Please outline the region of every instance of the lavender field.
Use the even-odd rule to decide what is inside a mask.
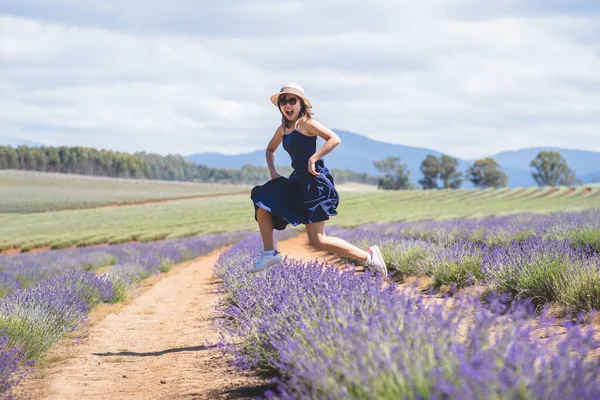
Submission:
[[[462,287],[469,285],[486,285],[489,290],[502,293],[514,298],[528,298],[536,304],[555,303],[573,312],[600,310],[600,209],[590,209],[582,212],[559,212],[542,215],[536,214],[518,214],[510,216],[460,220],[412,222],[382,225],[367,225],[351,230],[337,229],[332,232],[356,245],[365,247],[372,243],[379,243],[396,280],[402,281],[406,276],[431,276],[437,288],[443,285]]]
[[[85,324],[90,309],[101,303],[115,303],[124,299],[129,291],[146,278],[169,270],[174,264],[196,258],[215,249],[239,240],[244,235],[239,233],[213,235],[172,240],[154,243],[145,243],[31,253],[8,256],[0,254],[0,398],[8,397],[11,389],[26,374],[28,369],[67,333]]]
[[[600,298],[600,209],[583,212],[540,215],[528,214],[472,220],[431,221],[365,226],[349,230],[338,228],[327,231],[362,246],[379,243],[397,282],[410,275],[429,275],[437,285],[449,285],[457,288],[477,284],[485,286],[486,297],[463,296],[460,290],[454,295],[451,308],[448,300],[435,302],[430,297],[415,290],[403,289],[395,282],[386,282],[372,273],[356,274],[350,269],[340,271],[332,265],[288,259],[263,273],[251,274],[246,273],[262,246],[258,235],[246,238],[222,254],[215,268],[222,281],[223,296],[220,310],[226,317],[220,326],[223,337],[221,347],[234,356],[237,367],[274,375],[275,389],[263,394],[266,399],[600,399],[600,360],[598,356],[599,341],[594,338]],[[548,312],[556,302],[571,311],[573,318],[560,317]]]
[[[220,346],[235,357],[235,366],[269,374],[275,378],[274,389],[264,394],[265,398],[294,399],[376,398],[381,399],[600,399],[600,376],[596,322],[600,305],[600,208],[574,212],[531,213],[452,220],[436,220],[364,225],[351,229],[332,226],[326,231],[362,247],[379,243],[390,269],[390,282],[368,272],[340,271],[330,264],[289,259],[265,272],[250,275],[246,272],[262,248],[259,235],[240,232],[162,241],[0,256],[0,396],[8,397],[11,388],[67,333],[86,324],[89,310],[97,304],[123,301],[129,291],[147,277],[169,270],[176,263],[193,259],[225,244],[238,243],[222,253],[214,269],[222,280],[219,328],[223,336]],[[408,276],[427,276],[433,283],[432,292],[448,288],[451,299],[432,301],[432,296],[399,284]],[[477,284],[484,296],[463,296],[460,288]],[[299,232],[294,229],[277,233],[279,241]],[[557,319],[556,306],[565,312]]]

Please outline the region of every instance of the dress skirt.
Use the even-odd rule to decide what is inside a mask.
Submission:
[[[307,171],[295,171],[288,177],[280,177],[269,181],[262,185],[254,187],[251,193],[251,198],[254,203],[255,211],[255,220],[258,206],[270,212],[272,216],[274,229],[281,230],[285,229],[288,224],[295,226],[328,220],[332,216],[338,215],[336,209],[339,203],[339,195],[334,185],[334,181],[327,167],[322,167],[316,176],[311,174]]]

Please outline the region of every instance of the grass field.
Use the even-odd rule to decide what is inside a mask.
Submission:
[[[181,200],[151,204],[25,214],[0,213],[0,251],[18,247],[25,251],[41,247],[63,248],[73,246],[86,246],[103,243],[121,243],[131,241],[147,241],[190,236],[209,233],[230,232],[257,229],[249,193],[244,194]],[[490,190],[384,191],[340,191],[339,215],[331,219],[329,224],[350,227],[366,223],[479,217],[489,215],[502,215],[520,212],[532,212],[573,211],[600,206],[600,187],[581,186],[570,188],[526,188]],[[2,196],[0,209],[6,209],[5,202],[14,202],[14,198]],[[100,199],[106,201],[106,192]],[[37,193],[43,199],[42,192]]]
[[[257,369],[275,371],[280,377],[295,376],[295,381],[278,380],[278,387],[301,398],[338,398],[341,392],[362,400],[375,392],[378,398],[400,398],[408,395],[445,398],[599,398],[598,357],[587,357],[596,346],[574,327],[560,334],[556,347],[578,351],[554,351],[555,340],[537,341],[524,334],[528,322],[517,312],[503,316],[505,304],[487,304],[493,292],[507,294],[515,304],[529,298],[538,306],[559,306],[566,312],[588,312],[599,309],[600,186],[485,190],[379,191],[359,185],[340,185],[340,212],[328,224],[357,229],[330,229],[331,233],[361,247],[379,242],[393,279],[384,291],[381,280],[349,270],[342,274],[335,268],[318,268],[301,260],[286,261],[263,274],[246,273],[262,246],[259,236],[231,234],[236,231],[258,231],[248,190],[241,193],[220,194],[216,185],[212,196],[112,207],[97,207],[108,203],[120,181],[57,176],[36,185],[22,177],[13,179],[13,191],[31,195],[20,202],[31,211],[0,214],[0,250],[19,249],[26,251],[45,247],[60,248],[198,236],[187,239],[63,251],[0,256],[0,381],[0,395],[19,381],[12,379],[22,361],[40,357],[87,316],[88,309],[100,303],[119,302],[144,279],[233,241],[238,243],[222,253],[216,271],[223,281],[225,316],[236,326],[235,340],[244,340],[237,358]],[[453,303],[450,309],[428,302],[428,298],[393,289],[394,281],[425,274],[435,289],[485,285],[486,302]],[[67,194],[88,190],[69,179],[88,183],[90,193],[80,193],[81,199],[95,191],[99,203],[78,203],[87,209],[49,211],[48,204],[65,208]],[[152,185],[163,185],[165,197],[177,197],[166,183],[127,181],[120,187],[132,194],[153,195]],[[578,211],[592,208],[582,213],[539,215],[526,214],[466,221],[460,219],[531,212]],[[1,186],[0,207],[19,202]],[[64,180],[54,190],[49,182],[55,178]],[[364,224],[430,220],[386,225]],[[440,364],[443,368],[445,384],[440,386]],[[482,378],[471,373],[486,367]],[[474,315],[477,319],[465,326],[464,321]],[[45,205],[34,213],[35,204]],[[306,395],[317,389],[319,396]],[[292,228],[283,235],[298,233]],[[235,348],[222,341],[223,348]],[[173,184],[178,190],[187,185]]]
[[[82,209],[112,204],[125,204],[168,199],[220,194],[247,192],[251,189],[249,185],[204,184],[184,182],[120,179],[75,175],[8,170],[0,170],[0,213],[35,213],[68,209]]]

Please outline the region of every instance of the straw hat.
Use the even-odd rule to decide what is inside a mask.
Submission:
[[[304,90],[301,86],[295,83],[288,83],[283,85],[279,92],[275,94],[270,97],[271,102],[277,107],[279,107],[278,103],[278,99],[281,94],[287,93],[295,95],[303,99],[309,109],[313,107],[312,106],[309,100],[305,95]]]

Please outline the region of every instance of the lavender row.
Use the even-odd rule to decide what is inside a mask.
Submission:
[[[52,276],[74,270],[82,270],[92,272],[103,266],[113,265],[119,259],[123,259],[127,254],[127,246],[110,246],[99,248],[80,248],[72,250],[55,250],[36,253],[26,253],[14,255],[0,255],[0,297],[4,297],[9,293],[18,289],[25,289]]]
[[[235,351],[237,366],[277,372],[277,390],[265,394],[265,398],[304,399],[490,399],[523,398],[531,399],[596,398],[600,396],[599,361],[585,359],[597,343],[592,338],[592,333],[577,326],[567,327],[565,335],[540,338],[531,331],[532,310],[522,307],[504,317],[507,308],[498,302],[489,308],[463,298],[461,306],[449,310],[442,305],[430,305],[420,296],[396,290],[395,284],[384,285],[380,279],[369,274],[357,276],[350,272],[340,272],[332,266],[315,262],[304,263],[288,259],[264,272],[253,274],[246,273],[260,249],[260,238],[253,236],[240,242],[221,255],[215,270],[222,278],[225,297],[221,308],[226,317],[221,326],[224,348]],[[539,325],[552,324],[552,319],[539,319]],[[473,315],[471,323],[465,323],[468,314]]]
[[[600,207],[579,212],[558,212],[547,214],[524,213],[506,216],[493,216],[476,219],[463,219],[455,220],[408,222],[392,224],[375,224],[362,226],[361,230],[367,230],[377,233],[381,232],[398,237],[402,237],[425,240],[442,244],[449,244],[461,240],[469,241],[480,244],[497,245],[507,245],[516,240],[521,240],[534,236],[549,240],[568,240],[576,247],[586,248],[593,251],[600,251]]]
[[[36,253],[26,253],[14,255],[0,255],[0,298],[14,290],[26,288],[34,284],[57,274],[61,274],[73,270],[83,270],[93,272],[100,268],[115,265],[117,270],[127,270],[141,265],[144,270],[141,275],[157,273],[156,263],[166,262],[162,269],[168,269],[168,264],[179,262],[196,257],[210,249],[239,240],[245,233],[221,234],[153,242],[114,245],[88,248],[79,248],[71,250],[55,250]],[[129,283],[140,280],[125,272],[120,276],[114,279],[125,280]],[[129,275],[129,280],[123,277]]]
[[[513,297],[529,298],[537,304],[554,303],[560,304],[573,311],[583,311],[600,310],[600,254],[575,245],[568,239],[558,240],[544,239],[540,236],[533,236],[519,241],[515,240],[503,246],[483,244],[460,239],[445,243],[403,237],[388,233],[377,232],[372,225],[369,229],[337,230],[336,235],[360,247],[365,247],[374,243],[379,243],[384,257],[394,279],[402,281],[406,276],[432,276],[436,288],[445,285],[455,285],[459,287],[476,284],[489,286],[491,290],[509,294]]]
[[[239,239],[242,233],[185,238],[154,243],[145,243],[111,246],[99,249],[65,250],[5,257],[1,260],[6,267],[4,276],[12,277],[16,282],[8,294],[0,300],[0,397],[7,397],[10,389],[18,382],[25,369],[19,368],[43,355],[67,333],[86,323],[89,310],[99,303],[121,301],[130,288],[145,278],[157,273],[167,271],[174,264],[195,258]],[[114,258],[115,265],[105,274],[99,275],[89,271],[104,265]],[[29,284],[26,288],[21,287],[23,280],[17,279],[24,276],[29,277],[29,282],[40,278],[39,282]]]
[[[23,357],[22,351],[15,347],[9,344],[7,335],[3,333],[0,337],[0,397],[10,399],[9,391],[11,387],[15,386],[24,377],[19,372]]]

